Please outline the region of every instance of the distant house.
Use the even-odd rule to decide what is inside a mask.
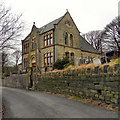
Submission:
[[[26,70],[27,67],[32,67],[37,66],[38,69],[39,67],[40,72],[44,72],[47,71],[52,70],[52,66],[54,62],[58,59],[62,59],[63,57],[67,56],[71,61],[73,65],[79,65],[88,61],[92,61],[92,58],[96,57],[100,57],[100,56],[96,50],[80,35],[80,31],[78,29],[71,16],[69,12],[67,11],[64,16],[61,17],[47,24],[40,28],[37,28],[34,23],[31,31],[29,35],[23,40],[22,41],[22,69],[25,70]]]

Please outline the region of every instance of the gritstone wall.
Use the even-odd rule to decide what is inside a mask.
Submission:
[[[99,100],[108,104],[115,104],[115,100],[116,101],[118,102],[119,92],[120,92],[119,88],[120,74],[120,66],[119,64],[115,64],[115,65],[111,67],[108,65],[106,65],[103,67],[102,68],[96,67],[93,69],[89,68],[85,69],[72,69],[74,70],[68,69],[67,71],[51,72],[45,73],[38,77],[38,79],[36,89],[42,91],[51,92],[61,94],[65,94],[73,96],[77,96],[81,98],[86,98],[95,100]]]
[[[2,85],[8,87],[22,88],[26,88],[27,82],[28,79],[26,78],[28,78],[27,75],[28,74],[11,74],[10,76],[3,79],[2,81]]]

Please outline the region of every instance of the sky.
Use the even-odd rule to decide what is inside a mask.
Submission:
[[[38,28],[58,18],[62,16],[66,13],[66,8],[69,11],[72,17],[78,28],[81,33],[86,33],[93,30],[101,30],[110,22],[118,15],[118,4],[119,0],[4,0],[7,7],[11,7],[13,13],[18,14],[23,14],[22,16],[22,20],[25,22],[26,26],[24,33],[23,40],[30,32],[34,21],[35,23],[35,24]]]

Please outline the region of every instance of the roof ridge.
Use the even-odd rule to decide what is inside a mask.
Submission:
[[[58,22],[64,17],[62,16],[56,19],[51,22],[50,22],[39,28],[38,27],[38,31],[41,33],[39,34],[42,34],[52,29],[54,29],[54,24],[58,24]]]
[[[50,22],[46,24],[39,28],[39,29],[46,26],[51,23],[59,19],[62,19],[63,16],[62,16],[58,18],[53,20],[53,21]]]

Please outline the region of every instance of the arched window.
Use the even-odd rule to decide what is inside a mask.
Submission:
[[[28,58],[24,58],[24,68],[28,67]]]
[[[74,35],[70,34],[70,46],[73,46],[73,36]]]
[[[32,39],[32,50],[36,48],[36,40],[34,39]]]
[[[65,36],[65,44],[68,44],[68,33],[66,31]]]
[[[71,60],[73,66],[74,64],[74,53],[71,53]]]
[[[69,59],[69,52],[65,52],[65,56]]]
[[[36,58],[34,57],[32,57],[31,62],[32,66],[36,66]]]

